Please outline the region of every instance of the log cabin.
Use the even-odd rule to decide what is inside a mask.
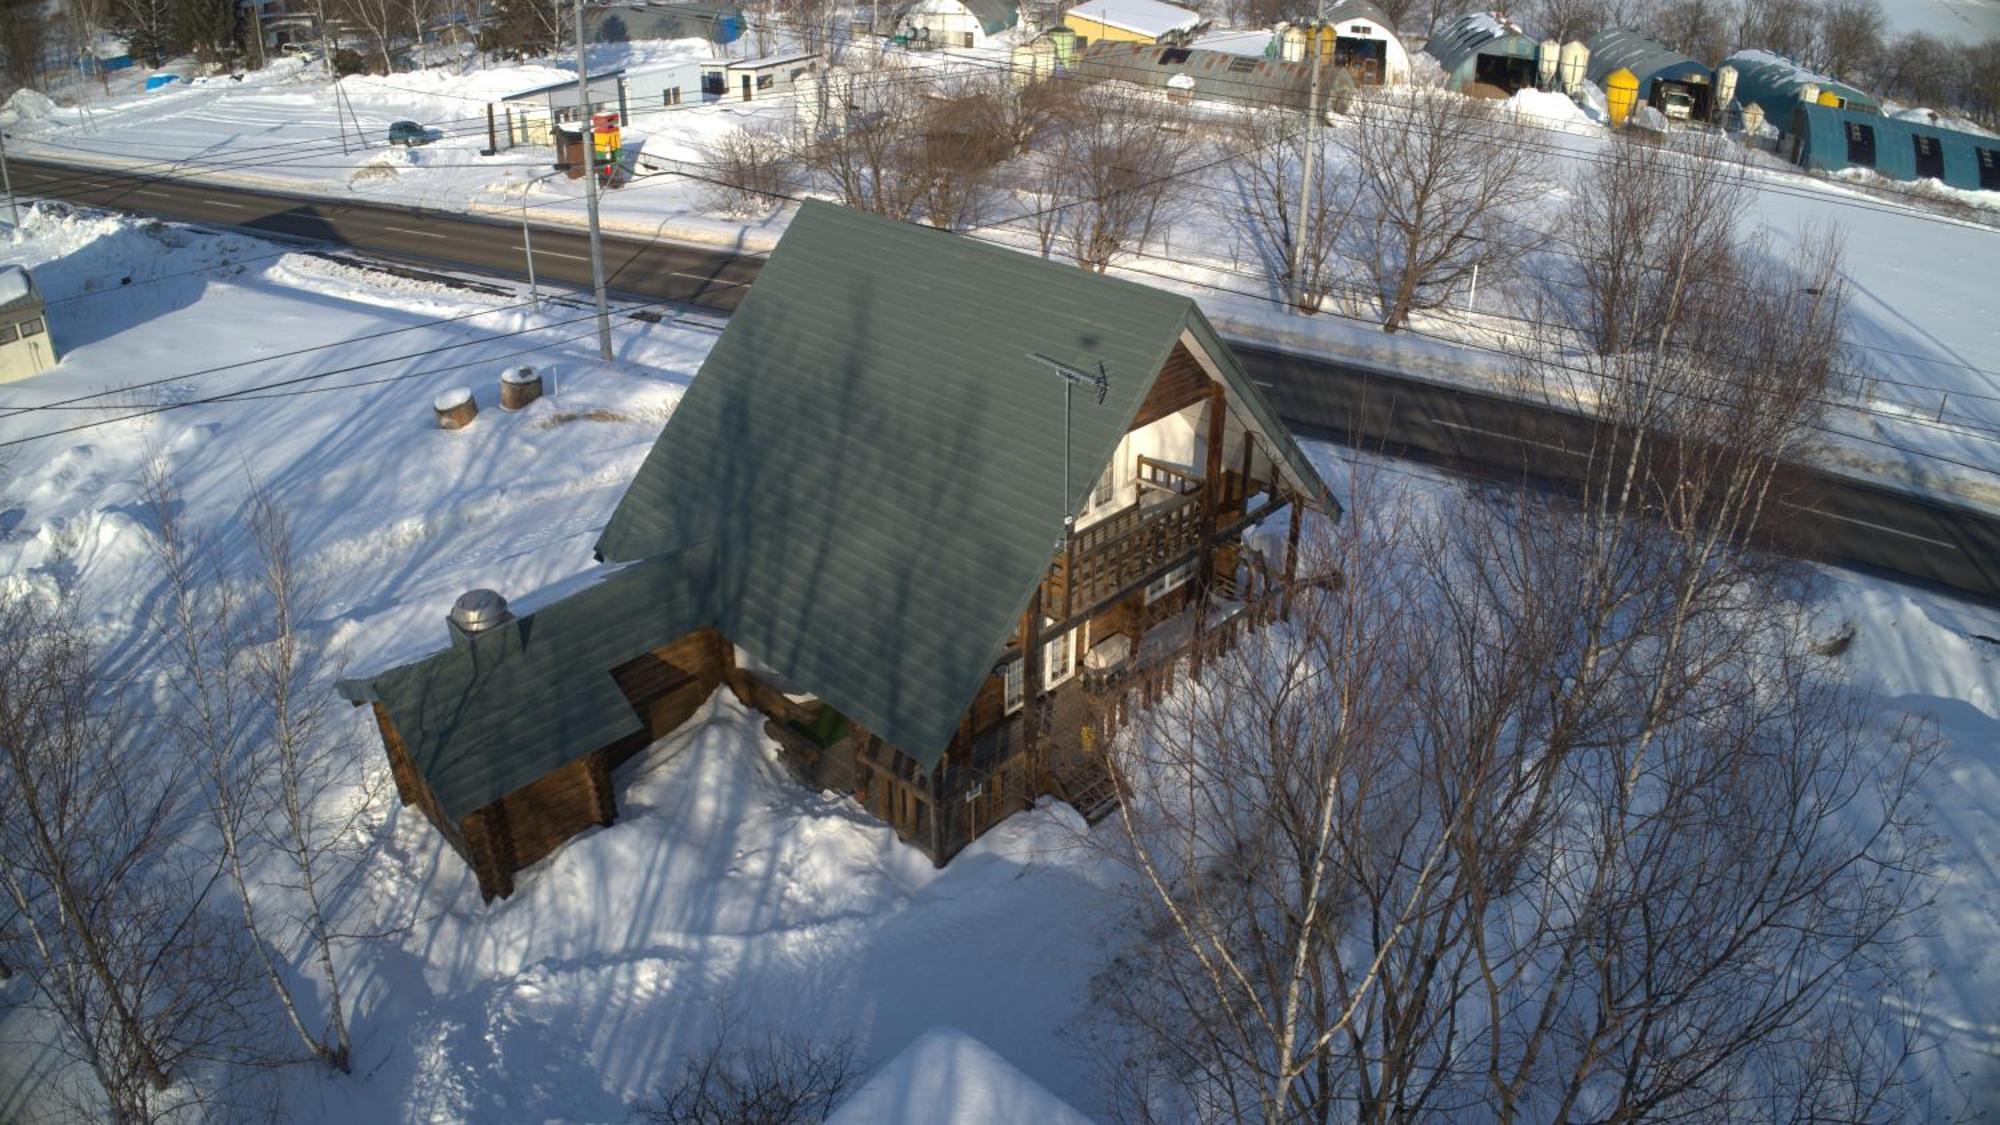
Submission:
[[[417,662],[340,684],[346,698],[372,708],[402,801],[420,808],[475,872],[486,900],[511,894],[517,874],[579,832],[617,819],[615,769],[687,720],[718,689],[765,716],[764,732],[802,782],[850,795],[940,865],[1000,820],[1050,794],[1095,817],[1114,806],[1097,736],[1171,681],[1174,667],[1243,627],[1294,563],[1303,509],[1339,516],[1338,503],[1193,300],[927,228],[809,201],[798,213],[621,499],[595,546],[598,565],[518,617],[491,591],[466,594],[448,615],[449,647]],[[1282,512],[1288,530],[1256,539],[1246,535]]]

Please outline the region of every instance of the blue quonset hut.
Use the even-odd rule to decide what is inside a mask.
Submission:
[[[1536,84],[1539,42],[1512,24],[1503,23],[1488,13],[1469,13],[1440,28],[1425,45],[1423,50],[1437,60],[1446,75],[1446,88],[1462,93],[1506,97]]]
[[[1807,70],[1781,56],[1762,50],[1742,50],[1724,60],[1738,72],[1736,100],[1743,107],[1760,106],[1768,122],[1785,129],[1792,120],[1794,107],[1806,102],[1823,105],[1829,98],[1838,108],[1878,113],[1882,110],[1879,100],[1859,89]]]
[[[1714,70],[1691,57],[1672,50],[1656,40],[1631,30],[1608,30],[1590,39],[1587,78],[1602,89],[1608,76],[1620,69],[1630,70],[1637,79],[1639,100],[1670,118],[1706,121],[1713,117]]]
[[[1937,179],[1958,189],[2000,191],[2000,138],[1854,109],[1802,103],[1796,105],[1782,150],[1799,166],[1822,171],[1864,166],[1895,180]]]

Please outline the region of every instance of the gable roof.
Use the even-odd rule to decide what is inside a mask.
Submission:
[[[940,755],[1050,563],[1065,512],[1078,510],[1184,331],[1219,365],[1234,409],[1253,418],[1299,488],[1328,509],[1338,508],[1257,390],[1189,298],[950,234],[810,201],[795,217],[618,506],[597,545],[600,558],[631,561],[699,542],[714,544],[718,629],[758,660],[927,765]],[[1064,497],[1064,386],[1033,354],[1108,373],[1110,389],[1102,406],[1087,392],[1074,396]]]
[[[1160,0],[1080,0],[1066,10],[1065,17],[1073,15],[1082,19],[1157,39],[1169,32],[1193,29],[1208,22],[1199,12]]]
[[[369,677],[343,681],[338,690],[350,700],[378,703],[386,710],[412,762],[453,821],[601,747],[643,730],[645,726],[614,681],[610,670],[660,645],[712,623],[714,605],[712,552],[696,544],[605,573],[597,582],[533,612],[504,622],[422,660]]]

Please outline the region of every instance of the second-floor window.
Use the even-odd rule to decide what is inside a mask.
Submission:
[[[1023,661],[1017,659],[1007,663],[1003,678],[1004,713],[1011,714],[1021,709],[1024,697]]]
[[[1107,465],[1095,486],[1090,501],[1090,508],[1094,509],[1103,507],[1111,503],[1115,492],[1114,465]]]
[[[1044,662],[1043,686],[1052,687],[1068,679],[1073,672],[1075,635],[1073,629],[1043,644]]]

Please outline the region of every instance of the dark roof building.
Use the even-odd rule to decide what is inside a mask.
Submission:
[[[1924,120],[1807,103],[1797,104],[1780,150],[1803,168],[1830,171],[1851,167],[1869,168],[1888,178],[1903,181],[1931,179],[1965,190],[2000,191],[2000,137],[1956,129]]]
[[[1504,97],[1535,84],[1539,42],[1511,23],[1505,23],[1484,11],[1464,14],[1438,30],[1425,44],[1423,51],[1436,59],[1446,76],[1446,88],[1459,92]]]
[[[1218,358],[1234,398],[1281,452],[1291,485],[1322,505],[1333,504],[1313,469],[1190,298],[950,234],[808,202],[739,308],[599,539],[599,557],[616,562],[709,543],[719,575],[716,627],[736,645],[923,763],[936,762],[1045,570],[1067,513],[1078,509],[1184,332]],[[1065,443],[1063,394],[1033,354],[1108,373],[1106,402],[1075,409]]]
[[[1607,78],[1619,69],[1629,70],[1637,80],[1638,99],[1672,118],[1690,118],[1700,121],[1708,121],[1719,107],[1713,104],[1715,70],[1636,31],[1616,29],[1602,32],[1588,43],[1589,56],[1586,74],[1589,80],[1603,89]]]
[[[852,793],[940,862],[996,821],[1052,791],[1080,803],[1080,787],[1063,788],[1044,735],[1023,724],[1021,700],[1049,698],[1056,730],[1079,712],[1084,650],[1100,641],[1098,670],[1168,659],[1242,609],[1243,532],[1276,510],[1309,506],[1338,515],[1339,507],[1253,383],[1191,299],[943,232],[810,201],[800,209],[619,503],[595,547],[602,566],[577,589],[515,619],[489,591],[467,595],[450,616],[451,647],[411,664],[340,684],[348,699],[373,705],[403,801],[419,805],[474,868],[487,897],[511,893],[513,875],[586,827],[616,818],[610,770],[688,719],[719,685],[772,719],[766,727],[818,786]],[[1051,364],[1103,386],[1070,391]]]

